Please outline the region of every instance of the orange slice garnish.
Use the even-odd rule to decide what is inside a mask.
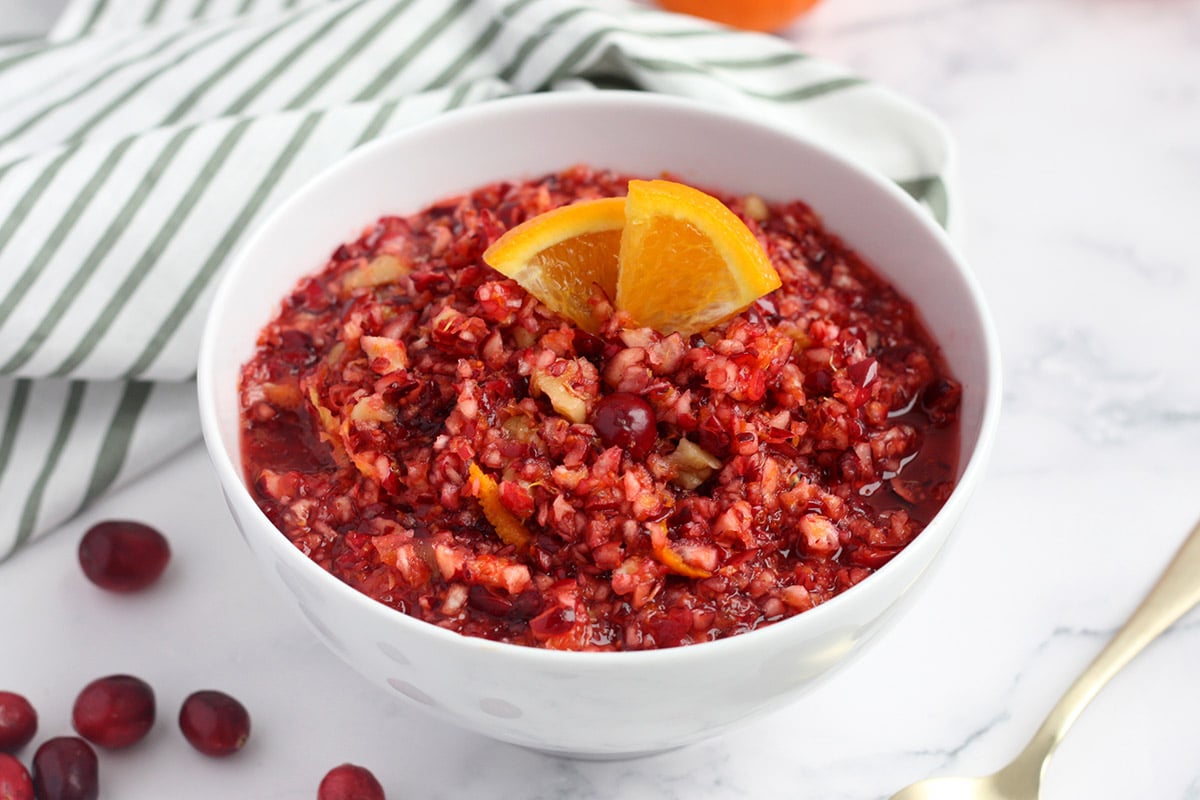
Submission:
[[[741,219],[715,198],[689,186],[665,180],[631,180],[625,208],[625,223],[621,243],[615,306],[629,313],[638,323],[663,333],[678,332],[687,335],[702,331],[747,308],[752,302],[780,286],[781,280],[759,242]]]
[[[628,197],[583,201],[541,214],[504,233],[483,255],[484,261],[522,286],[552,310],[567,317],[591,333],[599,328],[590,302],[597,286],[638,324],[664,333],[679,332],[686,336],[706,329],[741,311],[780,285],[780,279],[761,245],[742,220],[717,199],[691,187],[666,180],[630,181]]]
[[[483,258],[485,262],[520,285],[553,311],[569,318],[582,328],[594,333],[599,327],[589,303],[598,285],[611,300],[616,294],[618,255],[625,216],[625,198],[605,198],[579,202],[541,214],[506,232],[485,251]]]

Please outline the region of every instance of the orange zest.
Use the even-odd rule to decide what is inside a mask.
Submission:
[[[501,503],[499,487],[495,479],[484,472],[472,461],[468,466],[469,477],[477,482],[479,487],[477,496],[485,516],[503,542],[519,549],[525,549],[533,539],[532,535],[515,515]]]
[[[627,197],[578,202],[537,216],[506,232],[483,255],[484,262],[511,278],[553,310],[593,334],[600,327],[591,302],[597,287],[637,324],[665,333],[679,332],[685,336],[702,331],[738,313],[780,285],[780,279],[759,241],[743,221],[720,201],[692,187],[665,180],[631,180]]]
[[[506,232],[485,251],[483,260],[498,271],[514,280],[553,311],[569,318],[582,328],[594,333],[599,327],[589,302],[598,286],[610,298],[615,296],[619,248],[625,217],[625,198],[605,198],[578,202],[541,214]]]
[[[686,335],[702,331],[745,309],[760,297],[779,287],[782,282],[761,245],[742,220],[715,198],[689,186],[664,180],[631,180],[625,209],[626,221],[622,236],[615,307],[629,313],[638,324],[666,333],[677,331]]]
[[[656,559],[672,572],[686,577],[704,579],[712,576],[711,572],[693,566],[686,563],[677,551],[673,550],[668,544],[654,550]]]

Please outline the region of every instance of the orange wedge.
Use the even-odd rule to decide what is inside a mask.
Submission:
[[[485,251],[483,258],[485,262],[520,285],[553,311],[569,318],[582,328],[593,333],[599,328],[588,302],[598,285],[611,300],[616,294],[618,255],[625,215],[625,198],[605,198],[579,202],[543,213],[506,232]]]
[[[702,331],[747,308],[755,300],[780,286],[781,280],[758,241],[742,221],[720,201],[690,186],[663,180],[631,180],[625,208],[625,224],[621,240],[615,306],[629,313],[638,323],[664,333],[677,331],[685,335]]]
[[[629,313],[637,323],[663,333],[680,332],[687,335],[704,330],[741,311],[780,285],[780,279],[760,244],[744,223],[719,200],[691,187],[665,180],[630,181],[628,197],[583,201],[541,214],[504,233],[483,255],[484,261],[522,286],[552,310],[567,317],[589,332],[596,332],[598,324],[589,301],[598,285],[616,307]]]

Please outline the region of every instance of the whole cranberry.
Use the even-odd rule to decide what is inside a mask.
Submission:
[[[156,709],[154,691],[144,680],[128,675],[113,675],[92,681],[79,694],[73,707],[73,725],[78,733],[96,745],[111,749],[127,747],[143,739],[154,723]]]
[[[6,691],[0,691],[0,752],[15,752],[31,741],[37,730],[38,718],[35,710],[26,698],[21,695]]]
[[[657,420],[653,409],[648,402],[634,394],[625,392],[617,392],[600,399],[593,413],[592,424],[604,444],[609,447],[615,446],[627,450],[634,460],[644,459],[654,445],[657,434]]]
[[[371,771],[361,766],[345,763],[329,771],[319,785],[317,800],[385,800],[384,790]]]
[[[149,525],[131,521],[107,521],[95,525],[87,531],[80,542],[78,556],[85,575],[97,586],[113,592],[130,592],[144,589],[156,580],[165,568],[170,556],[169,546],[164,536]]]
[[[34,800],[34,791],[31,777],[22,763],[14,757],[5,753],[0,753],[0,800]]]
[[[33,759],[32,781],[37,800],[97,800],[99,794],[98,771],[98,760],[95,752],[87,742],[77,737],[57,737],[47,741],[38,748]]]
[[[244,746],[250,732],[250,718],[244,706],[234,698],[222,692],[211,690],[202,690],[194,693],[185,699],[180,711],[179,724],[184,736],[195,749],[209,756],[227,756],[239,750]]]

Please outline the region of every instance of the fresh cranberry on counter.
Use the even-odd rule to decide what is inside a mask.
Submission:
[[[57,737],[47,741],[38,748],[33,759],[32,781],[37,800],[97,800],[99,795],[98,760],[95,752],[87,742],[77,737]]]
[[[96,585],[106,590],[123,593],[141,590],[155,582],[164,570],[170,557],[169,545],[164,536],[151,526],[132,521],[107,521],[95,525],[87,531],[80,542],[78,556],[85,575]]]
[[[24,696],[9,691],[0,691],[0,752],[15,752],[31,741],[37,730],[38,719],[36,711]]]
[[[34,791],[31,777],[22,763],[14,757],[5,753],[0,753],[0,800],[34,800]]]
[[[229,755],[241,749],[249,737],[250,729],[250,717],[244,706],[234,698],[222,692],[211,690],[202,690],[194,693],[185,699],[180,711],[179,724],[184,736],[193,747],[202,753],[216,757]]]
[[[156,710],[154,691],[144,680],[128,675],[113,675],[92,681],[79,694],[73,707],[73,725],[79,734],[98,746],[115,749],[129,746],[143,739],[154,723]]]
[[[319,785],[317,800],[385,800],[385,794],[381,785],[370,770],[354,764],[345,763],[330,770]]]

